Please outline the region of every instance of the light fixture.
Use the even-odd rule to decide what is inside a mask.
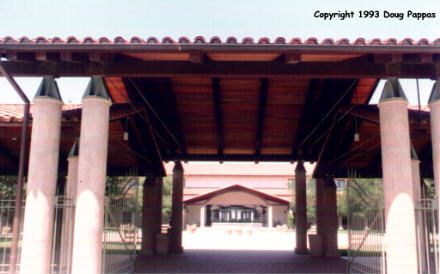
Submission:
[[[359,133],[357,132],[355,132],[354,136],[354,140],[355,142],[359,142],[360,138]]]
[[[124,128],[123,139],[124,141],[128,141],[129,140],[128,125],[128,119],[125,119],[125,124]]]
[[[357,118],[355,118],[355,129],[354,138],[354,142],[359,142],[360,138],[359,132],[358,131]]]

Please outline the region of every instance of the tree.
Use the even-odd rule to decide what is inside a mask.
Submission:
[[[314,223],[316,218],[316,201],[315,184],[315,180],[311,178],[307,180],[306,184],[307,214],[307,223]],[[292,191],[292,193],[295,193],[295,182],[294,180],[290,180],[289,179],[288,186]],[[295,200],[293,199],[290,205],[291,211],[295,213]],[[288,223],[294,223],[294,221],[289,218],[293,218],[293,216],[289,215]]]
[[[172,199],[172,176],[166,176],[168,177],[164,177],[163,183],[162,198],[162,222],[164,223],[168,223],[170,219],[171,215]]]

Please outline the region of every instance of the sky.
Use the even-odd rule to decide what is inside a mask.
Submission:
[[[222,39],[233,35],[239,39],[252,36],[256,40],[261,37],[267,37],[272,40],[280,36],[284,37],[288,40],[297,36],[304,40],[310,37],[316,37],[319,41],[329,37],[334,39],[347,38],[351,40],[362,37],[368,40],[375,38],[385,39],[392,38],[399,40],[406,38],[418,39],[425,38],[432,40],[440,37],[440,0],[415,1],[411,0],[375,0],[365,1],[359,0],[309,1],[287,0],[190,0],[181,1],[171,0],[149,1],[134,0],[126,1],[102,0],[72,0],[56,1],[44,0],[34,1],[14,0],[0,0],[0,37],[12,36],[17,37],[26,36],[33,38],[40,36],[51,37],[57,36],[64,39],[71,35],[81,39],[87,36],[98,37],[105,36],[111,38],[121,36],[127,39],[133,36],[138,36],[144,39],[153,36],[160,38],[169,36],[175,39],[185,36],[191,39],[199,35],[209,38],[217,35]],[[58,78],[58,82],[61,94],[65,103],[78,103],[87,84],[88,78]],[[22,103],[5,79],[0,77],[0,103]],[[41,78],[17,78],[17,81],[31,100],[34,96]],[[403,87],[411,104],[417,104],[416,79],[401,80]],[[335,13],[354,11],[354,18],[326,20],[313,16],[318,13]],[[420,79],[421,104],[425,105],[434,81],[429,80]],[[435,13],[436,17],[422,20],[407,16],[408,11],[415,13]],[[378,11],[379,18],[359,18],[359,11]],[[396,14],[402,12],[405,16],[401,19],[383,17],[387,14]],[[376,102],[379,92],[373,98],[372,103]],[[382,82],[377,90],[384,87]]]

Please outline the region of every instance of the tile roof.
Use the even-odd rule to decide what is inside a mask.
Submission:
[[[23,118],[24,104],[0,104],[0,122],[18,122],[22,121]],[[62,108],[63,112],[66,111],[74,110],[82,108],[80,104],[64,104]],[[31,105],[30,110],[31,115],[33,110],[33,105]]]
[[[274,195],[269,194],[259,190],[239,184],[234,184],[218,189],[193,197],[189,197],[184,199],[183,203],[188,204],[210,199],[218,195],[224,194],[231,191],[239,191],[246,192],[250,194],[256,195],[266,200],[286,205],[289,205],[291,199],[287,198],[281,198]]]
[[[186,37],[182,37],[175,39],[168,37],[164,37],[161,39],[154,37],[149,37],[145,39],[136,36],[126,39],[120,36],[113,39],[105,37],[96,38],[90,37],[86,37],[82,39],[72,36],[69,37],[64,40],[59,37],[48,38],[40,36],[34,39],[26,37],[15,38],[8,36],[0,39],[0,44],[192,44],[240,44],[244,45],[249,44],[281,44],[314,45],[367,45],[371,46],[386,45],[440,45],[440,38],[430,41],[424,38],[418,40],[414,40],[410,38],[406,38],[399,41],[395,38],[391,38],[382,40],[377,38],[369,40],[368,41],[364,38],[359,38],[351,40],[344,38],[336,40],[329,38],[318,41],[318,39],[313,37],[303,40],[300,38],[293,38],[289,40],[283,37],[278,37],[271,41],[268,37],[264,37],[257,39],[246,37],[240,41],[235,37],[229,37],[222,41],[218,36],[207,38],[201,36],[197,36],[192,40]]]

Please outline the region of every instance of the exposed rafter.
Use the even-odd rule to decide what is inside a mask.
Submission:
[[[162,105],[166,106],[166,111],[164,117],[165,120],[170,129],[174,134],[182,146],[177,146],[173,149],[173,153],[177,154],[186,155],[186,145],[183,134],[180,115],[177,106],[176,98],[173,90],[171,81],[168,77],[164,79],[162,79],[162,83],[160,92],[163,96],[160,97],[162,101],[161,100]]]
[[[272,162],[287,162],[296,161],[297,159],[292,157],[292,155],[288,155],[282,154],[284,155],[272,154],[268,155],[264,154],[260,155],[250,154],[222,154],[221,160],[217,154],[188,154],[183,156],[179,158],[184,161],[220,161],[218,160],[227,161],[248,161],[265,162],[265,161]],[[168,161],[172,161],[178,158],[176,155],[164,155],[164,160]],[[304,158],[303,161],[316,161],[316,159],[310,158]]]
[[[322,89],[323,81],[316,79],[311,79],[309,82],[309,87],[307,92],[305,101],[298,126],[295,142],[292,148],[292,156],[299,158],[304,157],[306,152],[301,149],[300,145],[304,142],[304,138],[306,137],[306,132],[311,130],[310,122],[316,106],[314,103],[314,99],[315,95],[318,91]]]
[[[223,138],[223,123],[222,119],[221,102],[221,95],[220,82],[218,78],[213,78],[212,81],[213,98],[216,126],[216,134],[218,149],[219,158],[221,158],[223,154],[224,143]]]
[[[258,111],[257,124],[256,140],[255,147],[255,153],[256,155],[260,155],[262,143],[263,131],[265,113],[267,101],[268,81],[266,78],[261,80],[260,88],[259,103]]]

